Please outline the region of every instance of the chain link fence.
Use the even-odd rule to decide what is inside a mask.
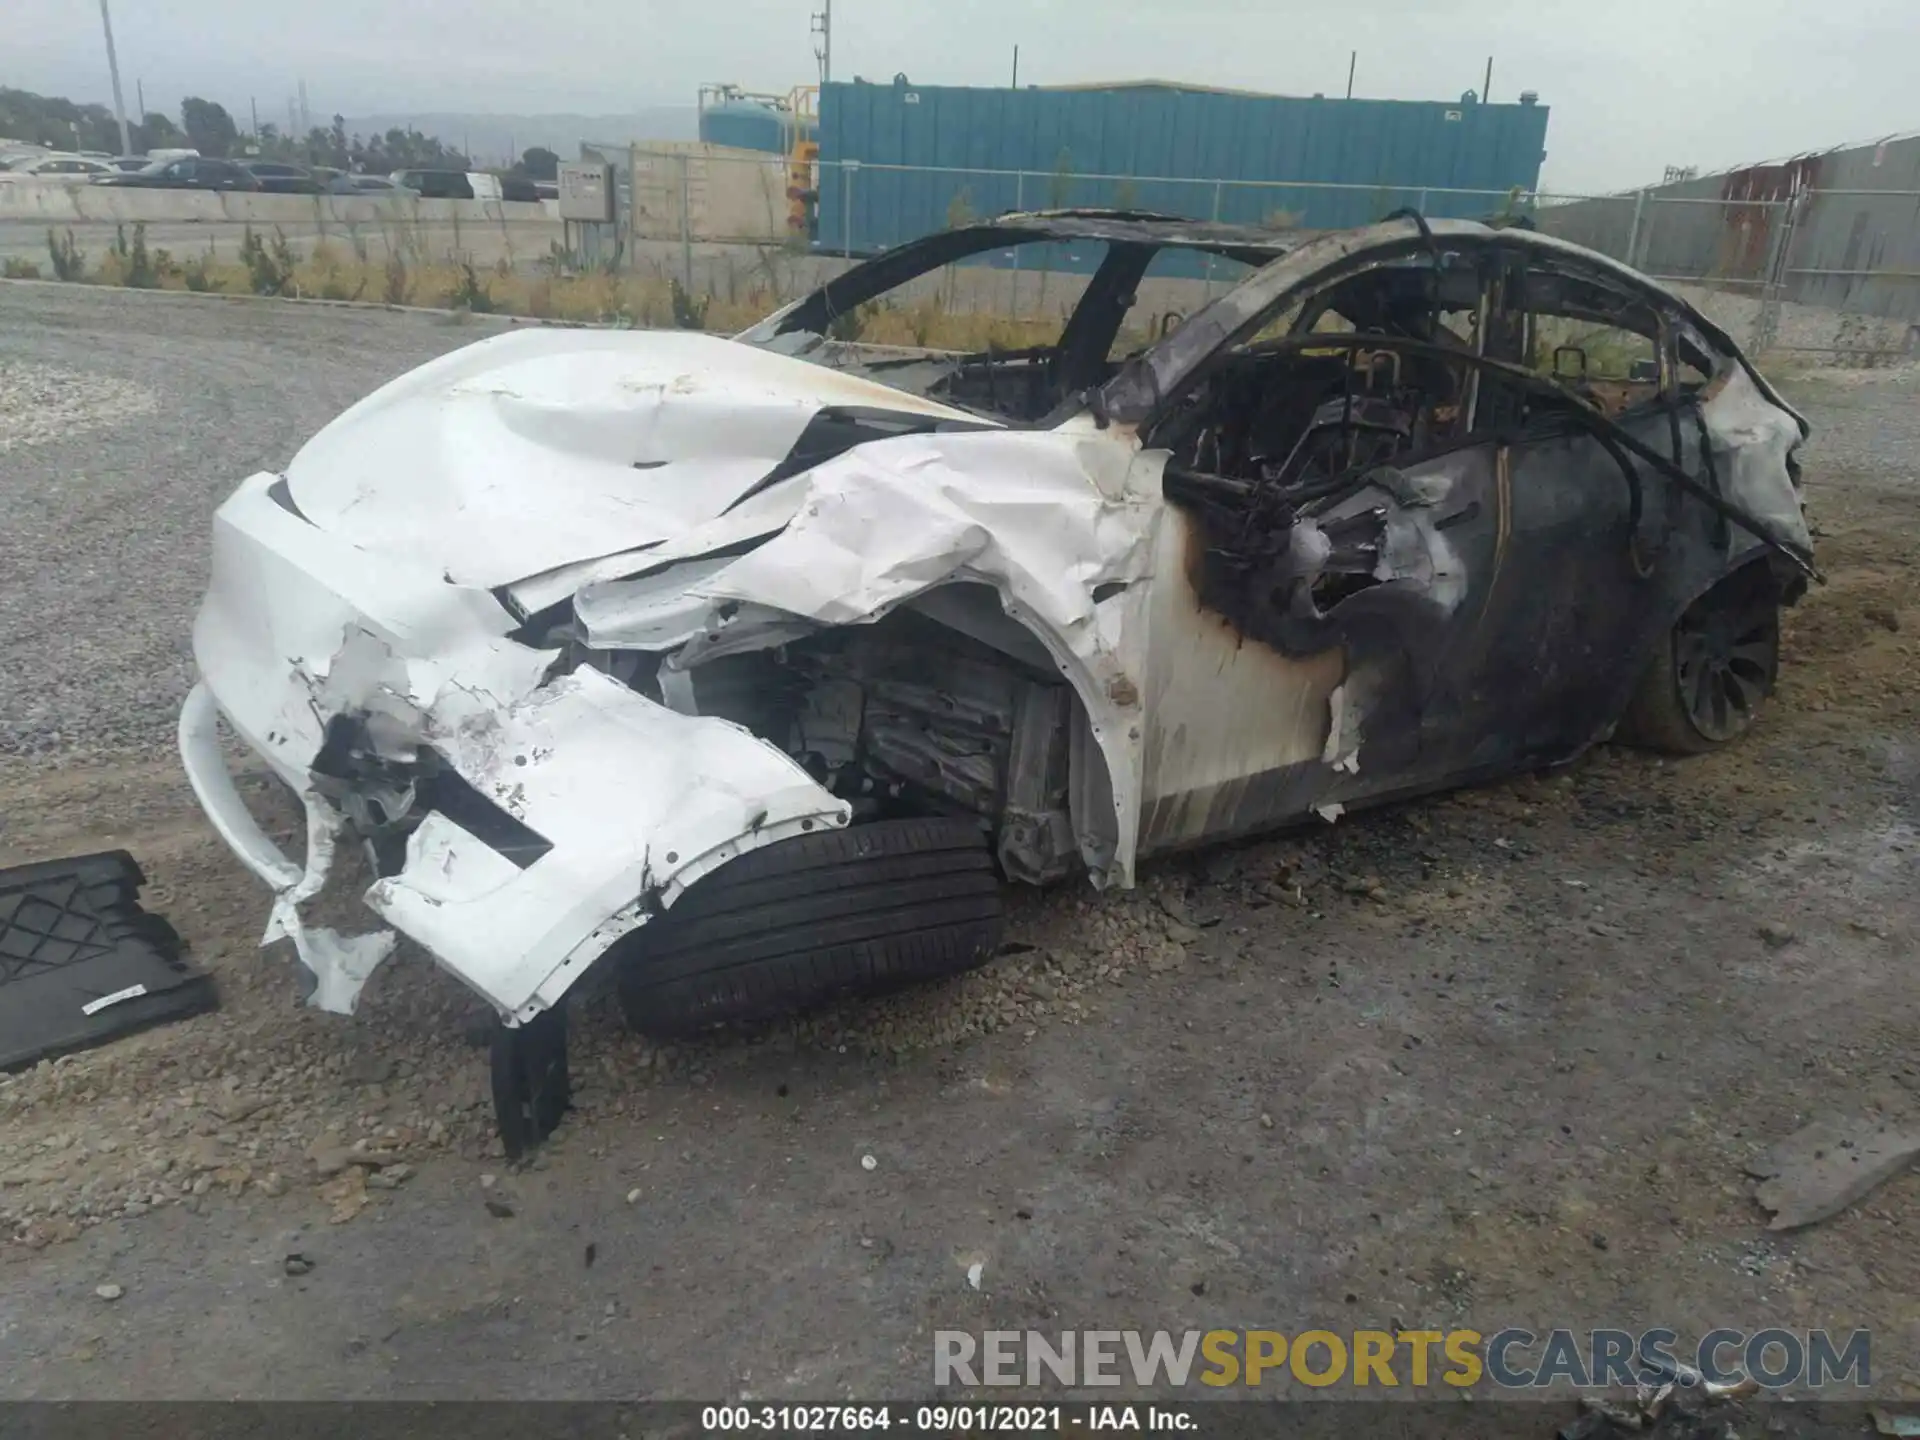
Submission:
[[[619,220],[590,259],[740,305],[776,305],[808,291],[860,259],[937,229],[1016,210],[1080,207],[1134,210],[1308,232],[1357,226],[1409,207],[1429,216],[1526,223],[1627,263],[1680,291],[1752,353],[1802,353],[1859,365],[1883,364],[1920,351],[1920,255],[1907,271],[1898,260],[1920,247],[1920,191],[1798,189],[1789,195],[1726,196],[1721,176],[1611,196],[1299,182],[1252,182],[1179,177],[921,167],[852,161],[796,163],[783,156],[696,143],[613,145],[582,142],[582,158],[604,158],[615,168]],[[1094,258],[1055,244],[978,257],[925,280],[902,303],[936,300],[947,309],[1019,320],[1055,318],[1073,303]],[[1181,257],[1150,272],[1141,303],[1162,317],[1191,313],[1244,270],[1228,261]]]

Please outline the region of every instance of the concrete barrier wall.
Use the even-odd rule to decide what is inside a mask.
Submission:
[[[0,220],[43,221],[47,223],[216,223],[311,228],[404,222],[434,225],[556,223],[558,206],[552,202],[520,202],[423,199],[403,192],[364,196],[314,196],[148,189],[24,181],[0,184]]]

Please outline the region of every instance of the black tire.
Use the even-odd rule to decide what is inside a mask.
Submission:
[[[1706,753],[1737,741],[1751,729],[1775,685],[1778,665],[1780,603],[1763,567],[1731,576],[1697,599],[1658,643],[1621,723],[1620,738],[1641,747],[1672,754],[1687,755]]]
[[[974,820],[940,818],[883,821],[793,838],[752,851],[692,885],[671,908],[632,934],[617,962],[619,999],[630,1026],[651,1036],[679,1037],[719,1023],[763,1019],[856,994],[871,995],[978,967],[995,952],[1001,932],[1003,906],[986,834]]]

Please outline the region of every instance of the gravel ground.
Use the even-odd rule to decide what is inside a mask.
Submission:
[[[260,303],[13,282],[0,285],[0,454],[7,455],[7,522],[0,526],[0,600],[11,629],[8,683],[0,689],[0,755],[153,745],[163,741],[189,684],[188,618],[205,584],[210,511],[246,474],[283,465],[306,436],[374,385],[498,327],[494,322],[331,307],[299,307],[298,318]]]
[[[702,1044],[654,1048],[624,1033],[608,1005],[581,1006],[573,1050],[581,1107],[532,1167],[509,1173],[490,1133],[479,1006],[416,955],[383,966],[351,1020],[297,1009],[286,958],[256,950],[265,895],[205,830],[168,751],[210,508],[240,475],[282,462],[307,432],[384,377],[483,332],[419,317],[0,284],[0,385],[60,369],[59,394],[154,395],[154,409],[12,447],[0,476],[12,506],[0,566],[14,626],[0,703],[0,863],[127,844],[149,872],[148,904],[173,919],[222,986],[222,1011],[0,1080],[0,1392],[10,1396],[918,1396],[935,1327],[1359,1326],[1871,1325],[1878,1385],[1920,1395],[1920,1180],[1900,1178],[1836,1219],[1794,1236],[1767,1233],[1740,1167],[1813,1114],[1913,1113],[1916,787],[1920,414],[1910,376],[1791,378],[1819,430],[1808,473],[1828,585],[1792,616],[1780,701],[1748,744],[1680,766],[1606,746],[1571,769],[1152,866],[1132,895],[1018,894],[1005,956],[960,981]]]

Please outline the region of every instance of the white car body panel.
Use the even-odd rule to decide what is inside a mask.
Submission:
[[[286,470],[290,491],[301,513],[323,530],[374,551],[409,554],[428,535],[444,574],[453,584],[494,587],[578,562],[660,543],[720,514],[786,454],[815,413],[826,406],[870,406],[962,420],[978,417],[864,380],[697,333],[588,331],[539,328],[499,336],[429,362],[374,392],[317,433]]]

